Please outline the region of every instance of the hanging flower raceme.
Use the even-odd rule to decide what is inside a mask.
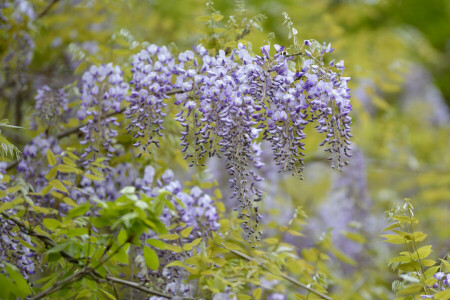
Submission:
[[[169,98],[167,93],[172,91],[174,88],[172,81],[173,74],[176,73],[175,66],[175,61],[172,55],[165,46],[159,47],[155,45],[151,45],[135,56],[132,65],[132,69],[133,77],[130,83],[132,86],[131,94],[128,98],[129,104],[129,109],[125,112],[130,120],[130,124],[126,127],[136,140],[135,147],[142,147],[145,152],[148,146],[152,144],[159,146],[157,136],[163,136],[160,131],[164,129],[162,126],[163,120],[166,115],[163,110],[167,105],[163,100]]]
[[[78,112],[78,116],[81,121],[87,119],[87,124],[79,130],[85,134],[83,141],[79,143],[88,145],[82,157],[85,158],[91,153],[99,152],[101,149],[105,149],[107,156],[111,157],[115,151],[113,144],[113,140],[117,135],[117,130],[113,126],[120,126],[114,114],[120,112],[121,103],[124,99],[128,91],[128,85],[123,81],[122,72],[119,66],[114,66],[110,64],[98,66],[100,67],[93,66],[82,76],[82,94],[81,96],[82,104]]]
[[[64,89],[60,89],[57,91],[52,90],[49,86],[45,85],[40,89],[38,89],[37,94],[35,98],[36,102],[31,125],[32,129],[36,130],[39,125],[49,127],[53,126],[57,124],[62,120],[62,117],[65,112],[68,112],[68,105],[69,103],[68,96]]]
[[[158,145],[156,135],[162,136],[162,132],[167,98],[172,94],[176,94],[174,104],[180,106],[175,118],[183,128],[181,135],[181,147],[191,165],[203,165],[205,157],[216,155],[224,158],[235,196],[241,203],[241,216],[246,217],[244,224],[248,234],[257,240],[257,227],[259,218],[257,202],[261,200],[262,192],[257,183],[263,179],[256,172],[262,166],[260,141],[265,140],[270,142],[276,163],[282,171],[288,171],[301,176],[306,135],[303,130],[310,123],[315,123],[316,130],[326,136],[321,144],[331,154],[332,166],[341,169],[345,163],[343,156],[349,156],[350,121],[350,89],[346,86],[350,78],[341,76],[344,70],[344,62],[324,64],[324,55],[333,51],[330,45],[321,45],[316,42],[305,41],[303,53],[288,55],[283,46],[275,45],[275,54],[271,57],[269,44],[262,47],[260,56],[251,54],[245,46],[241,44],[227,55],[221,50],[218,55],[212,57],[202,45],[196,46],[193,50],[180,53],[176,59],[166,47],[150,46],[135,56],[133,63],[132,93],[129,98],[130,107],[126,114],[131,120],[129,127],[137,141],[134,146],[142,146],[144,150],[152,143]],[[297,63],[299,71],[294,68],[296,58],[302,58]]]

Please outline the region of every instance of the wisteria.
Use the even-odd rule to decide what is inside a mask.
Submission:
[[[4,262],[13,263],[20,271],[25,278],[35,273],[35,260],[38,256],[27,245],[33,246],[30,236],[20,231],[11,220],[6,219],[2,216],[0,216],[0,274],[4,266]],[[7,190],[8,187],[6,183],[6,163],[0,161],[0,205],[13,200],[13,196]]]
[[[231,183],[234,190],[233,196],[241,202],[240,211],[247,220],[243,223],[249,236],[258,239],[257,227],[260,217],[257,203],[262,199],[262,192],[257,183],[263,179],[255,170],[262,166],[260,143],[262,139],[270,141],[277,165],[283,170],[301,175],[305,145],[302,141],[306,136],[303,130],[310,122],[315,122],[317,131],[326,135],[321,145],[327,145],[326,151],[332,154],[332,166],[341,170],[345,162],[342,155],[350,156],[350,96],[347,84],[350,78],[341,76],[344,70],[343,60],[337,63],[331,62],[326,66],[323,62],[323,55],[334,51],[330,46],[304,41],[309,50],[305,50],[300,71],[295,72],[289,65],[300,53],[289,55],[282,46],[275,45],[275,54],[271,57],[269,44],[261,48],[261,56],[253,56],[242,43],[227,56],[222,49],[217,56],[211,56],[202,45],[194,47],[194,51],[181,52],[176,60],[166,47],[151,45],[134,57],[133,68],[132,93],[130,97],[130,109],[126,112],[131,121],[129,128],[137,139],[135,146],[143,146],[144,150],[152,143],[158,145],[155,134],[161,136],[167,103],[168,94],[176,93],[175,105],[182,106],[175,118],[184,129],[181,133],[181,146],[192,165],[202,165],[206,154],[224,157],[228,173],[232,176]],[[143,137],[147,142],[142,145]]]
[[[31,125],[32,129],[36,130],[39,125],[48,126],[46,127],[56,126],[61,120],[64,113],[68,111],[68,105],[69,103],[68,96],[64,89],[60,89],[57,91],[53,91],[49,86],[45,85],[40,89],[38,89],[37,94],[35,98],[36,102],[35,106],[35,110],[33,114],[33,119]]]
[[[26,181],[33,182],[33,187],[36,192],[38,192],[47,185],[48,181],[45,177],[48,173],[50,167],[45,159],[42,159],[47,151],[50,150],[56,154],[60,154],[62,151],[57,139],[53,136],[46,137],[44,134],[40,134],[33,139],[29,144],[25,146],[22,153],[23,157],[17,166],[17,170]]]
[[[79,130],[84,133],[84,140],[80,142],[87,147],[81,157],[92,160],[94,158],[88,158],[89,153],[96,153],[105,148],[107,157],[111,157],[115,151],[113,139],[118,135],[117,130],[113,126],[120,126],[116,117],[109,114],[120,112],[121,107],[121,103],[125,98],[128,91],[128,85],[123,81],[122,72],[119,66],[115,66],[111,63],[105,65],[93,66],[82,76],[82,94],[81,96],[82,104],[78,112],[78,117],[81,121],[87,119],[87,124]]]
[[[444,291],[449,288],[450,288],[450,273],[438,272],[432,276],[438,281],[431,287],[438,290],[438,292],[443,291]],[[433,295],[421,295],[421,299],[435,299],[435,296]]]
[[[137,264],[141,266],[141,271],[140,276],[142,281],[151,281],[163,284],[162,288],[170,295],[189,296],[190,287],[183,283],[187,275],[185,271],[178,267],[173,267],[163,268],[168,264],[175,261],[183,261],[188,257],[192,257],[192,250],[175,250],[180,245],[192,244],[191,248],[199,244],[202,238],[206,239],[210,236],[212,232],[217,231],[220,227],[218,215],[214,202],[209,195],[196,186],[187,191],[174,176],[174,173],[170,170],[166,170],[159,180],[154,180],[153,176],[155,172],[151,166],[145,167],[145,175],[142,181],[147,182],[148,195],[156,197],[162,193],[169,193],[169,198],[175,209],[173,210],[165,207],[161,216],[161,221],[168,227],[172,228],[169,232],[178,236],[175,240],[171,239],[164,241],[173,246],[174,250],[157,250],[163,269],[156,271],[147,270],[141,254],[136,257]],[[156,239],[157,235],[153,232],[149,232],[143,235],[142,239]],[[190,234],[183,236],[180,234],[185,229],[190,229]],[[150,299],[157,299],[156,296]]]

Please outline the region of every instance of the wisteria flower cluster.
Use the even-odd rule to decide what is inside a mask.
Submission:
[[[155,173],[153,167],[149,166],[145,168],[145,175],[143,180],[147,186],[148,191],[147,194],[156,197],[162,193],[170,193],[169,199],[175,208],[175,211],[165,207],[160,218],[163,223],[170,229],[169,233],[177,235],[178,238],[165,240],[165,244],[170,244],[175,248],[181,245],[186,245],[190,243],[194,246],[203,238],[209,237],[212,231],[216,231],[220,228],[219,219],[217,211],[214,202],[209,195],[205,193],[198,187],[194,187],[190,189],[183,188],[179,181],[175,179],[174,174],[171,170],[167,170],[155,183],[153,177]],[[145,263],[141,254],[137,256],[136,261],[141,268],[140,277],[142,281],[149,281],[159,283],[169,295],[189,295],[190,287],[184,283],[186,276],[184,269],[177,267],[163,267],[174,261],[183,261],[188,257],[192,257],[192,250],[175,251],[170,249],[162,250],[156,250],[162,267],[159,271],[146,270]],[[154,232],[149,232],[143,235],[144,240],[158,238]],[[190,233],[184,236],[179,233],[186,228],[190,228]],[[156,186],[151,188],[152,183]]]
[[[450,287],[450,273],[438,272],[435,275],[434,273],[434,277],[437,281],[433,286],[433,288],[438,289],[440,290],[438,291],[443,291]],[[434,295],[421,295],[421,298],[424,299],[434,299]]]
[[[350,78],[341,76],[344,70],[344,61],[335,64],[333,60],[325,67],[322,56],[333,51],[332,47],[304,41],[309,50],[304,50],[301,71],[294,72],[290,66],[296,55],[288,55],[282,46],[275,45],[275,54],[271,57],[269,44],[261,48],[262,56],[253,56],[242,43],[227,56],[222,49],[217,56],[210,56],[207,50],[200,45],[182,53],[175,59],[166,47],[150,46],[135,56],[133,66],[132,92],[129,98],[131,108],[126,112],[131,121],[129,128],[134,131],[134,137],[139,139],[134,146],[142,146],[142,139],[146,141],[144,149],[152,143],[158,145],[155,135],[162,135],[165,101],[172,94],[176,94],[175,105],[182,107],[175,117],[184,129],[181,138],[182,151],[187,153],[185,158],[191,160],[193,164],[202,164],[205,155],[217,155],[225,158],[228,173],[232,176],[231,184],[234,189],[234,197],[240,200],[242,216],[247,218],[244,225],[250,236],[255,236],[259,217],[257,202],[261,200],[262,192],[257,183],[263,179],[254,171],[262,166],[260,140],[265,139],[271,143],[276,163],[283,169],[299,175],[303,169],[304,127],[315,121],[317,131],[326,135],[321,145],[327,145],[326,150],[333,155],[333,167],[342,168],[344,163],[343,156],[350,156],[350,91],[347,85]]]
[[[38,125],[43,125],[48,127],[57,125],[60,120],[63,114],[69,110],[68,105],[69,103],[68,96],[64,89],[60,89],[57,91],[53,91],[49,86],[45,85],[40,89],[38,89],[37,94],[35,98],[36,102],[35,106],[35,110],[33,114],[33,119],[31,125],[32,129],[36,130]]]
[[[85,158],[91,153],[99,152],[101,148],[106,150],[108,157],[112,156],[115,151],[113,144],[113,140],[117,135],[117,130],[112,126],[119,126],[117,118],[111,114],[120,112],[121,103],[128,91],[128,84],[123,81],[122,72],[119,66],[115,66],[111,63],[97,67],[93,65],[82,77],[82,94],[81,96],[82,104],[78,113],[78,117],[81,121],[87,119],[87,124],[80,129],[84,134],[84,139],[80,144],[88,145],[81,157]]]
[[[30,236],[16,229],[13,229],[15,224],[11,221],[0,215],[0,273],[4,267],[3,262],[13,263],[17,267],[18,267],[24,277],[27,278],[35,272],[35,263],[36,255],[31,249],[26,246],[26,244],[33,245]],[[0,197],[0,204],[2,204],[13,200],[12,195],[7,192],[7,186],[4,180],[6,172],[6,163],[0,161],[0,192],[6,192],[5,196]]]
[[[22,159],[17,166],[17,170],[27,182],[32,182],[35,192],[38,192],[47,185],[48,181],[45,177],[47,175],[50,168],[45,159],[41,159],[48,149],[52,151],[55,154],[60,154],[62,150],[57,139],[53,136],[46,137],[45,134],[40,134],[34,138],[31,142],[24,147],[22,155],[23,155]]]

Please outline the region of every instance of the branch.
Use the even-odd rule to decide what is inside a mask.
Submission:
[[[30,300],[34,300],[41,299],[46,296],[47,296],[60,289],[67,285],[72,283],[76,281],[81,277],[85,276],[87,272],[83,271],[81,271],[75,273],[61,281],[57,281],[54,285],[28,299]]]
[[[170,299],[175,298],[171,296],[163,293],[152,290],[149,289],[141,285],[134,282],[125,280],[111,276],[107,275],[105,278],[109,281],[123,285],[128,286],[133,288],[156,296],[163,297]],[[193,299],[191,298],[183,297],[183,299]]]
[[[81,124],[77,126],[76,126],[65,131],[61,133],[60,133],[56,136],[58,140],[71,135],[78,132],[81,128],[85,126],[87,124]],[[122,107],[119,111],[115,111],[108,114],[107,114],[101,118],[103,119],[108,118],[122,113],[127,109]],[[179,89],[175,89],[164,94],[169,96],[172,95],[188,92],[189,91],[184,91]],[[7,166],[6,170],[8,171],[13,168],[16,167],[19,162],[20,161],[15,161],[13,162]]]
[[[322,298],[323,299],[329,300],[333,300],[332,298],[319,292],[314,289],[313,289],[293,278],[289,276],[282,273],[278,274],[271,271],[269,269],[262,265],[257,262],[252,258],[238,251],[226,248],[227,250],[236,255],[248,261],[255,261],[259,266],[263,267],[266,271],[274,275],[281,277],[286,280]]]
[[[59,0],[53,0],[37,15],[36,19],[38,19],[42,17],[48,13],[51,9]]]

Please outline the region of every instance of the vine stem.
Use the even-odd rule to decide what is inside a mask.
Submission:
[[[289,276],[282,273],[276,273],[270,270],[256,261],[252,258],[238,251],[226,248],[229,251],[237,256],[238,256],[248,261],[254,261],[266,271],[276,276],[278,276],[292,283],[293,284],[298,286],[326,300],[333,300],[333,298],[321,293],[318,291],[309,287],[308,286]]]

